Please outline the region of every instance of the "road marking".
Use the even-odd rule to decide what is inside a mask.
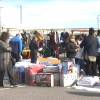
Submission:
[[[0,89],[1,90],[6,90],[11,88],[4,88],[6,87]]]
[[[0,90],[4,90],[17,88],[25,87],[27,86],[20,86],[16,87],[8,87],[0,88]]]

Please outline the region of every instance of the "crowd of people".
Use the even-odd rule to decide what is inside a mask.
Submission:
[[[97,76],[97,68],[99,71],[99,76],[100,74],[100,30],[97,31],[97,36],[94,37],[95,30],[93,28],[89,28],[89,35],[87,36],[84,34],[80,35],[80,37],[78,41],[75,40],[75,35],[73,35],[73,34],[69,36],[66,42],[67,58],[72,61],[73,61],[73,63],[79,64],[81,69],[84,70],[86,75],[93,76]],[[81,48],[82,49],[84,50],[79,53],[82,54],[83,57],[81,58],[79,57],[78,59],[76,56],[78,52]]]
[[[22,49],[23,45],[22,41],[21,36],[20,34],[16,34],[16,36],[10,39],[12,40],[9,40],[9,35],[11,35],[7,32],[2,32],[1,36],[0,37],[0,87],[4,87],[3,82],[4,76],[7,69],[7,75],[8,73],[9,80],[11,87],[17,87],[18,85],[14,79],[12,73],[12,69],[16,61],[17,63],[20,59],[20,56],[22,52],[23,48]],[[31,41],[29,45],[29,49],[31,50],[31,63],[36,63],[37,59],[37,53],[38,49],[37,38],[34,36],[33,36]]]
[[[94,35],[95,32],[93,28],[89,28],[89,34],[87,37],[85,34],[81,34],[78,40],[75,39],[75,35],[72,34],[68,36],[68,38],[66,40],[66,47],[67,59],[73,61],[74,64],[79,64],[81,70],[84,70],[85,74],[91,76],[97,76],[97,68],[98,66],[99,74],[100,76],[100,30],[97,31],[97,35],[95,38]],[[11,72],[12,67],[10,66],[13,66],[13,60],[14,58],[17,63],[19,61],[21,53],[22,53],[23,46],[22,41],[20,37],[20,34],[16,34],[15,38],[14,36],[10,41],[8,41],[9,37],[9,33],[3,31],[0,37],[0,87],[4,87],[3,82],[4,77],[6,69],[8,74],[10,85],[13,87],[17,86],[17,84],[14,79]],[[29,45],[29,49],[31,50],[31,63],[36,63],[37,59],[38,45],[36,36],[33,36],[31,41]],[[81,50],[82,58],[78,57],[77,58],[77,53],[78,53],[81,48]]]

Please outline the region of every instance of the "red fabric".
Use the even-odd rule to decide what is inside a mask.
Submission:
[[[38,47],[40,46],[40,41],[37,41]]]
[[[57,44],[59,44],[59,40],[57,40]]]
[[[57,48],[56,53],[56,57],[59,58],[59,48]]]
[[[52,35],[55,42],[55,32],[52,33]]]
[[[38,72],[39,73],[43,72],[43,67],[46,65],[42,64],[33,64],[32,66],[28,67],[29,68],[25,70],[25,83],[31,85],[36,84],[36,81],[35,76]]]
[[[28,55],[26,56],[22,55],[22,58],[25,59],[30,59],[32,58]]]

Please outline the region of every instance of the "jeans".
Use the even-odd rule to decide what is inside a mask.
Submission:
[[[78,59],[77,64],[80,65],[80,69],[83,69],[83,64],[81,59]]]
[[[36,63],[37,61],[37,55],[35,54],[31,54],[31,63]]]
[[[75,58],[68,58],[68,60],[73,61],[73,64],[75,64]]]

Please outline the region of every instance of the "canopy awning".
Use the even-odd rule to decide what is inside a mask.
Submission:
[[[71,32],[77,31],[80,32],[88,32],[88,29],[71,29]]]

